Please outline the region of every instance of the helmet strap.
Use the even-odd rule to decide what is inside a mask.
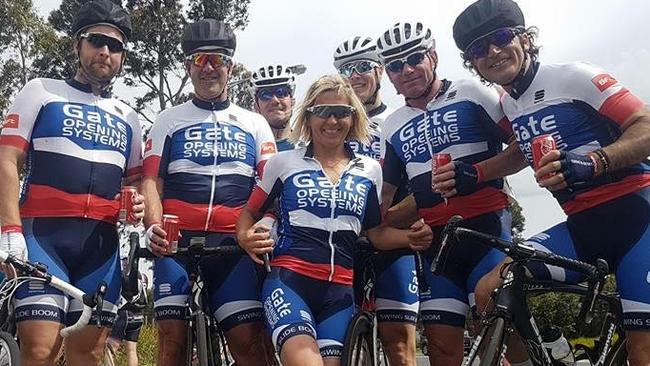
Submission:
[[[367,110],[371,110],[375,107],[382,103],[378,101],[378,94],[381,87],[381,81],[379,77],[379,74],[376,68],[375,68],[374,72],[375,76],[376,84],[375,90],[371,96],[363,103],[366,109]]]

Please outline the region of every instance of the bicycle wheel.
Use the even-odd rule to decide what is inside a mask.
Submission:
[[[19,347],[16,341],[12,335],[8,333],[4,332],[0,332],[0,365],[5,366],[20,366],[20,352]]]
[[[374,366],[373,343],[372,334],[372,321],[366,313],[362,312],[355,315],[348,327],[346,334],[346,339],[343,346],[341,361],[341,366]]]
[[[625,338],[619,338],[614,344],[610,350],[610,351],[605,359],[603,366],[625,366],[629,365],[627,358],[628,354],[626,348],[626,342]]]
[[[481,357],[479,365],[482,366],[497,366],[502,354],[503,348],[505,345],[505,320],[502,318],[496,318],[493,324],[489,326],[489,328],[485,334],[490,336],[489,337],[488,343]]]
[[[193,330],[195,333],[195,339],[198,364],[200,366],[210,366],[208,356],[208,346],[207,321],[205,313],[199,311],[194,318]]]

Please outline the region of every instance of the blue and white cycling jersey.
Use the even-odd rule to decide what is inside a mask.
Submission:
[[[255,183],[256,176],[261,176],[267,159],[276,152],[275,140],[270,128],[262,116],[226,102],[212,103],[196,99],[163,111],[158,117],[150,133],[145,149],[144,174],[151,177],[163,178],[165,185],[162,199],[164,213],[177,215],[180,219],[180,228],[186,230],[234,233],[236,221]]]
[[[351,149],[357,154],[368,156],[378,161],[379,161],[381,152],[381,130],[383,123],[388,116],[392,113],[392,109],[388,108],[385,104],[382,104],[374,110],[368,112],[370,133],[370,144],[368,145],[353,140],[348,142]]]
[[[352,285],[352,266],[356,240],[362,229],[369,229],[379,225],[381,221],[379,206],[381,186],[381,171],[378,163],[369,157],[356,155],[345,145],[351,159],[338,183],[332,184],[324,173],[320,164],[313,156],[313,146],[282,152],[269,159],[265,175],[253,192],[248,204],[251,209],[264,212],[275,198],[279,198],[279,219],[278,240],[271,265],[286,268],[311,278],[347,285]]]
[[[451,82],[445,80],[439,94],[428,104],[426,112],[409,106],[403,106],[388,117],[382,129],[382,137],[384,144],[382,154],[383,180],[397,187],[403,174],[408,176],[410,190],[413,194],[421,217],[430,225],[443,225],[454,215],[461,215],[466,219],[507,207],[507,198],[503,190],[503,180],[499,179],[478,184],[476,191],[464,196],[460,195],[450,198],[446,204],[441,195],[431,190],[432,155],[438,153],[450,153],[453,159],[473,164],[494,156],[502,150],[502,146],[509,138],[507,131],[499,127],[506,123],[498,102],[498,95],[495,90],[488,88],[473,80],[463,80]]]

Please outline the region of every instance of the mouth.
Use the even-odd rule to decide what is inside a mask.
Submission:
[[[505,58],[496,62],[489,66],[489,68],[499,68],[503,66],[507,63],[509,62],[509,58]]]
[[[321,130],[323,135],[323,136],[330,137],[338,137],[340,134],[342,130],[341,128],[325,128]]]

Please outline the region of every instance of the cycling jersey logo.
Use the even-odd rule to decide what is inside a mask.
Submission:
[[[592,83],[602,92],[609,88],[610,87],[618,83],[616,79],[611,76],[607,74],[600,74],[592,78]]]
[[[48,104],[43,112],[42,120],[53,121],[61,121],[58,123],[39,124],[39,130],[34,137],[43,137],[60,136],[69,138],[82,148],[105,149],[116,150],[126,154],[129,147],[131,131],[125,122],[117,116],[102,110],[95,106],[77,104],[57,103]],[[55,130],[60,129],[61,133]]]
[[[512,123],[512,128],[522,151],[526,156],[529,161],[532,161],[532,150],[531,141],[534,137],[542,135],[549,134],[553,136],[556,142],[556,146],[558,150],[564,149],[568,146],[561,135],[557,127],[556,116],[553,114],[541,117],[539,119],[532,115],[529,116],[527,123],[522,123],[518,120]]]
[[[320,208],[325,209],[317,216],[324,217],[330,217],[330,209],[334,208],[345,211],[357,216],[361,216],[363,211],[370,187],[370,181],[365,178],[353,175],[345,175],[335,190],[333,184],[318,171],[296,174],[291,180],[292,185],[296,188],[297,208],[313,212],[315,208]],[[346,214],[344,212],[338,214]]]
[[[204,166],[215,164],[215,154],[218,161],[222,162],[235,161],[245,162],[247,165],[254,166],[255,156],[254,144],[252,136],[237,126],[217,123],[200,123],[178,131],[173,135],[172,152],[172,160],[187,159]]]
[[[410,161],[415,157],[424,153],[429,158],[428,148],[429,144],[436,152],[442,147],[460,141],[461,139],[458,126],[459,117],[457,109],[445,110],[435,110],[427,112],[422,118],[413,119],[402,128],[399,132],[400,144],[402,152],[406,161]]]
[[[19,128],[19,115],[17,114],[11,114],[7,115],[5,120],[3,124],[1,126],[0,124],[0,128],[15,128],[15,129]]]
[[[145,144],[145,152],[147,152],[151,150],[152,148],[152,139],[148,139]]]
[[[650,271],[648,271],[646,279],[647,283],[649,283],[650,285]]]
[[[275,144],[271,142],[265,142],[261,144],[261,155],[272,154],[276,152]]]
[[[373,136],[372,140],[370,145],[363,144],[358,141],[354,140],[349,141],[348,144],[349,146],[355,153],[370,157],[376,160],[379,160],[380,154],[380,150],[381,146],[379,137]]]

